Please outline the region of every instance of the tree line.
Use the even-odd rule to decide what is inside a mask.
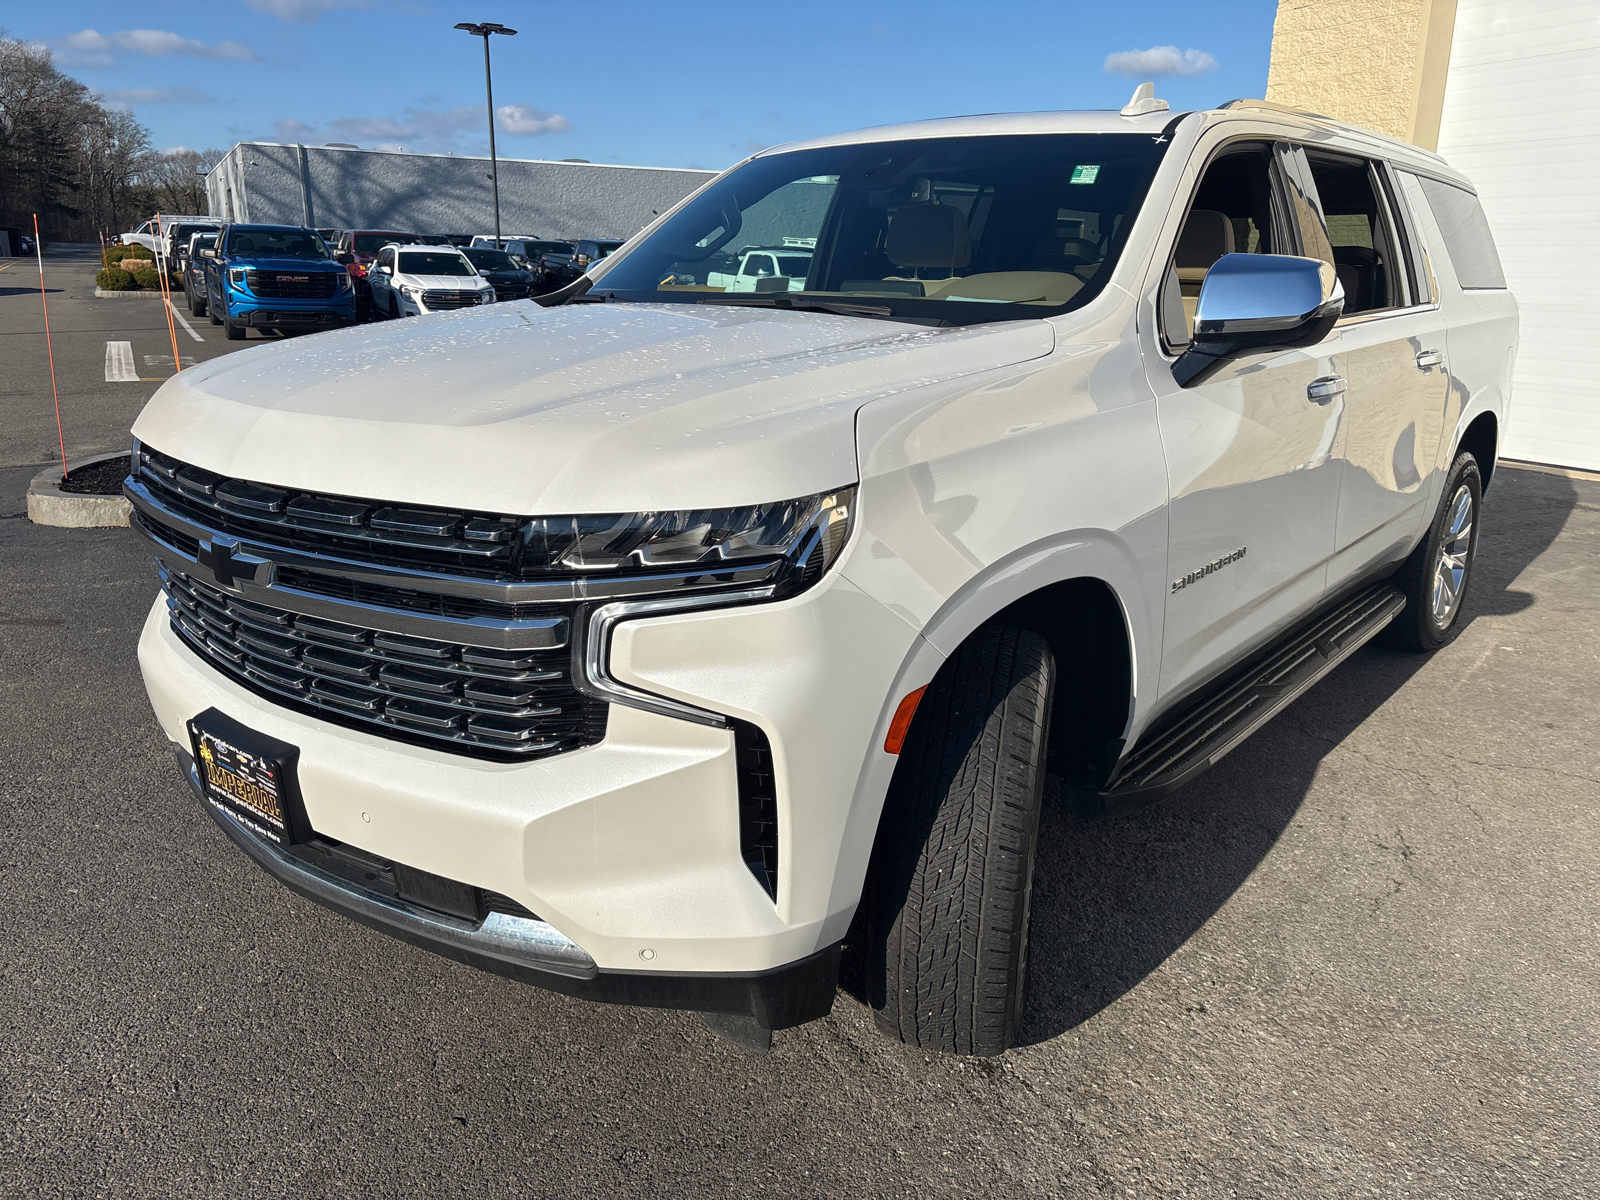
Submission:
[[[166,155],[153,149],[147,128],[130,112],[107,106],[92,90],[55,67],[50,49],[7,37],[0,31],[0,224],[31,229],[34,213],[45,241],[96,241],[100,233],[115,237],[158,211],[197,215],[208,211],[204,180],[195,168],[214,164],[225,152],[181,150]]]

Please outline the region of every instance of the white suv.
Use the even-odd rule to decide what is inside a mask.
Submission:
[[[1472,186],[1434,154],[1260,101],[1173,116],[1148,100],[1124,111],[951,118],[765,150],[711,182],[543,307],[517,305],[255,349],[202,363],[163,385],[138,420],[129,495],[164,582],[139,646],[155,714],[206,809],[231,840],[287,886],[400,937],[493,971],[591,999],[692,1009],[746,1046],[829,1011],[848,930],[883,1030],[925,1048],[994,1055],[1011,1042],[1024,1001],[1029,903],[1046,772],[1084,809],[1114,811],[1152,802],[1197,775],[1372,636],[1429,651],[1456,633],[1508,396],[1518,319]],[[789,245],[810,243],[803,290],[731,293],[708,279],[728,247]]]
[[[390,317],[416,316],[491,303],[496,299],[493,286],[459,249],[449,246],[417,245],[389,245],[380,250],[367,274],[374,310]]]

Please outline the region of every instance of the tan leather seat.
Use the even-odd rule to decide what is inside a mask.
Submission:
[[[1192,340],[1200,290],[1207,273],[1217,260],[1235,250],[1234,228],[1230,219],[1221,211],[1195,209],[1190,212],[1175,250],[1174,266],[1182,296],[1182,303],[1189,336]]]
[[[1175,252],[1175,264],[1180,282],[1202,283],[1210,267],[1225,254],[1234,252],[1235,242],[1232,223],[1226,215],[1216,210],[1196,210],[1191,211],[1186,221]]]
[[[884,252],[891,261],[902,268],[951,270],[968,265],[971,259],[970,233],[964,213],[953,206],[937,203],[904,206],[891,216]]]

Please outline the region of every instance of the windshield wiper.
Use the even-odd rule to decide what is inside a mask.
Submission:
[[[695,302],[701,304],[774,307],[804,311],[818,311],[870,317],[894,317],[894,310],[888,306],[826,301],[806,300],[796,301],[782,293],[774,295],[763,295],[706,296]]]

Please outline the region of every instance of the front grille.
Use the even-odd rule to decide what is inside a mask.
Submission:
[[[332,554],[387,566],[504,578],[512,578],[513,544],[520,524],[516,518],[489,514],[415,509],[374,501],[270,487],[217,475],[145,448],[137,465],[137,478],[163,506],[207,528],[241,537],[266,539],[279,546],[319,554]],[[162,537],[180,545],[162,526]]]
[[[495,285],[496,300],[502,302],[522,299],[527,297],[530,290],[527,286],[517,285]]]
[[[462,753],[505,760],[535,759],[597,743],[604,737],[607,706],[583,695],[573,686],[571,649],[498,650],[393,634],[294,613],[234,598],[204,582],[174,571],[162,572],[173,631],[220,672],[274,701],[355,727],[381,730],[384,736]]]
[[[338,276],[333,272],[309,272],[305,273],[260,271],[248,271],[248,286],[254,295],[264,298],[282,298],[319,299],[331,297],[336,293]]]
[[[423,304],[431,311],[454,309],[475,306],[478,302],[479,293],[475,290],[427,290],[422,293]]]

